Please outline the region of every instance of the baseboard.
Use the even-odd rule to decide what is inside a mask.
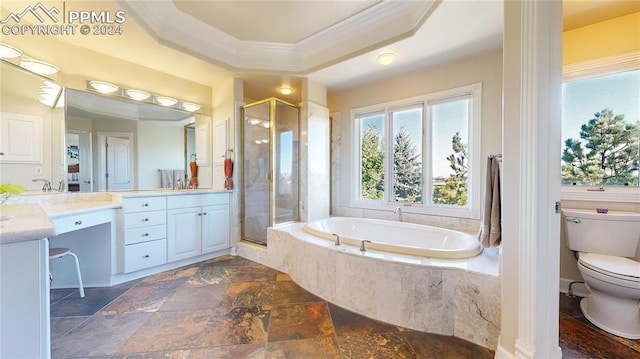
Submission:
[[[572,285],[572,293],[574,296],[587,297],[589,292],[584,283],[579,283],[572,279],[560,278],[559,285],[559,291],[562,293],[568,293],[569,289],[569,285],[573,282],[576,282],[576,283]]]
[[[496,349],[494,358],[497,359],[515,359],[515,358],[514,354],[513,354],[508,351],[503,347],[499,345]]]

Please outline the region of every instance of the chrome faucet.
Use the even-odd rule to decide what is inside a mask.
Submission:
[[[361,253],[362,252],[366,251],[365,243],[371,243],[371,240],[362,240],[360,248]]]
[[[36,178],[31,181],[33,182],[44,182],[43,188],[42,189],[43,191],[50,192],[52,189],[50,181],[44,178]]]
[[[400,208],[399,206],[394,209],[394,214],[398,214],[399,216],[399,221],[402,222],[403,222],[402,211],[401,206]]]
[[[336,240],[334,244],[337,246],[341,245],[340,236],[338,234],[334,233],[331,234],[336,237]]]

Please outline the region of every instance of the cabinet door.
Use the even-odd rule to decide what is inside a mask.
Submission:
[[[8,113],[4,112],[0,114],[0,162],[33,163],[42,163],[43,155],[42,141],[43,135],[43,121],[42,117],[18,114]]]
[[[229,214],[229,205],[203,206],[202,227],[202,252],[205,253],[212,252],[218,250],[230,248]]]
[[[201,226],[202,220],[201,207],[195,208],[188,208],[169,210],[167,212],[167,260],[170,262],[188,258],[201,254]]]

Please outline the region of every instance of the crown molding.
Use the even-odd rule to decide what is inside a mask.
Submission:
[[[239,40],[216,28],[179,10],[171,0],[142,1],[128,0],[120,0],[159,42],[232,69],[241,70],[260,70],[277,71],[303,74],[323,68],[346,59],[413,35],[442,0],[418,1],[384,1],[315,34],[295,44],[246,41]]]

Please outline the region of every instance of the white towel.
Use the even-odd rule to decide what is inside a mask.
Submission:
[[[500,175],[499,159],[493,156],[489,156],[487,163],[487,171],[486,184],[483,219],[478,235],[478,239],[484,248],[498,246],[501,242],[501,208]]]
[[[160,187],[163,188],[172,188],[174,171],[165,169],[160,169]]]

